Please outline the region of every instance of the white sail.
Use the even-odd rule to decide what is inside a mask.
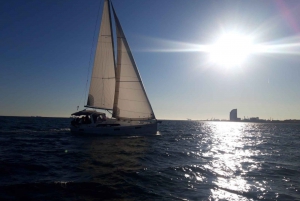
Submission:
[[[104,109],[113,109],[114,96],[115,90],[115,67],[113,47],[112,31],[111,24],[109,4],[108,0],[105,0],[103,9],[102,18],[98,40],[94,63],[89,92],[87,104],[87,107],[99,108]]]
[[[117,37],[117,56],[116,79],[116,88],[114,105],[113,112],[113,117],[120,119],[131,119],[138,120],[151,119],[155,119],[155,117],[149,101],[146,94],[142,81],[137,68],[130,50],[126,39],[121,26],[114,10],[114,15],[116,27]]]

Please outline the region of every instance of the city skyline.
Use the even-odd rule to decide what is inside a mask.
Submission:
[[[157,119],[228,119],[228,112],[233,108],[238,108],[239,113],[249,117],[257,116],[263,119],[300,119],[300,81],[299,77],[300,69],[299,63],[300,41],[300,17],[297,11],[300,7],[300,2],[290,1],[253,1],[249,2],[228,0],[224,1],[195,1],[167,0],[163,1],[113,0],[114,7],[117,12],[138,67],[151,104]],[[103,0],[92,0],[88,2],[82,0],[66,1],[34,1],[6,1],[0,9],[0,14],[2,21],[0,49],[2,56],[0,60],[1,69],[0,80],[1,108],[0,115],[15,116],[35,116],[68,117],[76,110],[79,104],[81,110],[86,102],[86,94],[88,89],[95,44],[93,38],[98,32]],[[229,67],[210,62],[208,53],[205,49],[224,33],[233,31],[251,36],[257,48],[263,46],[262,50],[250,54],[243,63],[233,67]]]

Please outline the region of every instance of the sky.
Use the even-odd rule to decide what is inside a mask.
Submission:
[[[112,0],[140,73],[149,99],[157,119],[229,119],[229,112],[233,109],[238,108],[238,117],[258,117],[262,119],[300,119],[300,12],[300,1],[266,0],[238,1],[230,0]],[[86,102],[86,96],[88,89],[95,48],[95,40],[94,35],[98,34],[103,4],[103,0],[16,0],[0,2],[0,115],[15,116],[33,116],[68,117],[77,110],[78,105],[82,110]],[[203,50],[215,42],[217,38],[229,32],[237,32],[251,37],[256,45],[266,47],[261,51],[251,53],[241,65],[229,67],[209,61],[209,52]]]

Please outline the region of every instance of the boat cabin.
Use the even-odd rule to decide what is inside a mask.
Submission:
[[[75,126],[75,125],[86,124],[98,124],[103,122],[106,121],[106,114],[101,112],[99,112],[92,110],[81,110],[83,111],[76,112],[71,115],[76,117],[75,118],[71,123]]]

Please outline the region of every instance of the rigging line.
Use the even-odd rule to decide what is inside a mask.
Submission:
[[[122,100],[136,102],[145,102],[147,101],[134,100],[129,99],[125,99],[119,98],[119,100]]]
[[[130,88],[122,87],[118,87],[124,89],[137,90],[141,90],[143,89]]]
[[[115,81],[118,82],[141,82],[139,81]]]
[[[91,50],[90,55],[89,63],[88,67],[87,79],[86,84],[84,90],[83,96],[86,97],[87,95],[86,96],[87,91],[87,87],[89,79],[88,78],[89,78],[90,70],[91,66],[92,54],[94,48],[95,42],[96,29],[98,22],[97,24],[99,17],[100,9],[102,4],[101,3],[99,0],[100,3],[99,4],[96,20],[96,23],[95,24],[93,37]],[[78,105],[80,105],[82,99],[82,95],[80,101]]]
[[[109,77],[105,78],[96,76],[92,76],[92,78],[97,79],[114,79],[116,77]]]
[[[122,75],[122,79],[123,77],[134,78],[138,79],[137,76],[126,76]]]
[[[128,110],[120,110],[123,111],[134,113],[145,114],[150,114],[147,112],[148,113],[144,112],[139,112]]]

